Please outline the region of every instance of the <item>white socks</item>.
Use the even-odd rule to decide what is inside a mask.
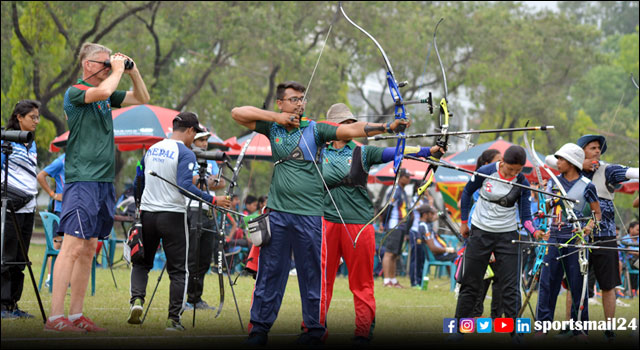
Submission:
[[[59,318],[65,317],[64,316],[64,314],[60,315],[58,315],[49,317],[48,320],[48,321],[52,322]]]
[[[73,322],[78,319],[82,317],[82,315],[84,314],[81,313],[77,314],[69,315],[69,317],[68,317],[71,322]]]

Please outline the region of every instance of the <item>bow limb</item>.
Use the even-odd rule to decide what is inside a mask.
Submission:
[[[383,48],[373,36],[348,17],[340,1],[339,9],[346,20],[373,41],[376,46],[382,55],[385,65],[387,71],[386,76],[390,94],[395,104],[395,119],[406,119],[406,110],[399,88],[407,83],[403,83],[399,86],[397,82],[390,62]],[[394,157],[394,170],[396,174],[390,197],[387,202],[379,212],[366,224],[362,228],[358,233],[353,243],[355,247],[359,237],[367,226],[373,223],[389,205],[397,187],[399,176],[399,172],[404,155],[406,139],[398,139]],[[404,135],[404,129],[398,129],[400,135]]]
[[[439,121],[439,125],[441,133],[436,140],[436,145],[443,149],[430,157],[432,160],[439,161],[446,151],[448,144],[449,137],[448,133],[450,113],[448,109],[448,89],[445,70],[437,45],[437,31],[440,24],[445,18],[441,18],[435,26],[433,36],[433,46],[436,53],[443,77],[444,97],[440,102]],[[429,185],[431,184],[436,172],[439,166],[437,165],[430,164],[427,168],[422,182],[417,191],[418,197],[401,222],[398,223],[388,234],[394,231],[399,226],[404,223],[417,206]],[[430,50],[429,48],[426,62],[427,62],[430,54]],[[428,180],[425,181],[429,173],[431,174]]]

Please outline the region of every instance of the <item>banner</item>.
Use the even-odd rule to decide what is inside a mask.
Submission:
[[[457,222],[460,222],[460,209],[458,205],[458,202],[461,196],[466,183],[436,183],[437,187],[440,192],[442,196],[445,207],[451,214],[452,219]]]

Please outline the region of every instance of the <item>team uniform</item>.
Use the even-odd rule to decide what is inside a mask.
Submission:
[[[307,335],[313,338],[323,338],[326,334],[325,318],[326,306],[325,272],[326,260],[326,242],[323,232],[322,217],[324,213],[323,184],[321,177],[313,162],[319,160],[322,145],[336,139],[336,126],[302,119],[299,127],[289,132],[277,123],[260,121],[256,122],[255,131],[267,136],[270,140],[275,165],[268,197],[268,205],[271,235],[271,241],[266,245],[261,247],[258,259],[258,269],[252,303],[249,330],[250,334],[258,333],[267,334],[275,321],[280,308],[288,277],[292,250],[294,255],[302,303],[303,322]]]
[[[115,199],[115,189],[113,183],[115,176],[115,148],[112,115],[112,107],[119,108],[126,97],[126,91],[116,90],[108,99],[89,103],[84,103],[86,90],[94,86],[80,79],[77,84],[67,90],[64,97],[64,109],[68,122],[70,131],[67,145],[65,167],[65,183],[59,232],[87,240],[93,238],[103,239],[109,235],[113,226]]]
[[[193,170],[197,164],[195,154],[180,141],[170,139],[166,139],[153,145],[146,153],[142,161],[144,173],[144,189],[141,200],[142,237],[145,249],[144,254],[144,262],[140,264],[134,263],[131,274],[130,301],[133,306],[135,299],[145,300],[148,273],[153,266],[154,257],[161,238],[163,248],[166,254],[166,268],[170,278],[170,300],[168,318],[178,323],[185,305],[189,272],[187,267],[189,247],[189,234],[186,211],[185,200],[180,191],[157,177],[149,175],[152,171],[169,181],[178,185],[208,202],[214,201],[212,196],[199,190],[192,182]],[[141,183],[141,179],[136,179],[136,183]]]
[[[604,240],[610,240],[616,237],[615,220],[615,210],[613,202],[615,186],[628,179],[626,175],[628,168],[620,165],[610,164],[600,161],[600,165],[596,171],[583,171],[582,175],[590,179],[595,187],[601,211],[600,230],[593,233],[594,243]],[[590,254],[590,267],[594,269],[596,279],[601,290],[610,290],[621,284],[621,280],[618,271],[618,252],[614,250],[604,249],[593,250]],[[602,246],[613,247],[617,246],[616,242],[601,243]]]
[[[408,214],[409,204],[409,200],[407,195],[403,188],[397,185],[395,192],[392,194],[393,196],[387,216],[385,226],[388,230],[384,246],[387,252],[393,253],[397,256],[401,254],[404,237],[408,232],[410,225],[405,218]]]
[[[495,255],[497,263],[495,274],[500,277],[505,317],[515,318],[521,303],[518,285],[518,245],[512,244],[511,240],[519,239],[517,220],[518,214],[526,229],[531,233],[535,232],[531,223],[530,202],[530,191],[503,183],[492,179],[475,176],[465,187],[462,195],[461,210],[462,224],[467,224],[472,196],[475,191],[479,190],[479,197],[471,221],[470,237],[464,255],[463,269],[460,282],[461,286],[456,309],[456,318],[473,317],[476,304],[483,287],[483,280],[492,251]],[[499,171],[500,161],[480,167],[477,171],[490,176],[503,178]],[[507,180],[528,186],[529,184],[524,175],[519,174],[515,177]]]
[[[434,231],[432,223],[423,222],[419,222],[419,227],[418,232],[420,237],[424,237],[425,241],[433,240],[434,246],[442,248],[447,248],[447,243],[438,233]],[[454,261],[457,257],[457,253],[446,253],[434,254],[434,258],[439,261]]]
[[[327,270],[326,274],[327,294],[327,312],[331,302],[334,284],[341,256],[347,266],[350,290],[353,294],[356,318],[355,336],[370,339],[375,325],[375,306],[373,271],[375,251],[375,231],[371,223],[363,229],[354,249],[354,242],[358,233],[370,220],[374,214],[374,209],[366,188],[369,170],[372,165],[387,162],[383,158],[384,148],[368,146],[358,146],[352,140],[343,147],[336,150],[331,144],[325,149],[322,160],[322,170],[325,181],[345,223],[344,226],[328,194],[324,197],[324,217],[325,237],[327,244]]]
[[[565,275],[572,297],[571,319],[578,320],[578,311],[583,307],[580,317],[580,321],[588,321],[588,301],[586,297],[580,306],[580,297],[582,293],[584,275],[581,274],[578,253],[572,254],[558,261],[556,257],[576,251],[576,247],[559,248],[555,246],[549,246],[542,267],[540,278],[538,302],[536,320],[541,321],[553,321],[557,298],[563,278]],[[557,178],[567,193],[567,197],[580,201],[572,208],[578,218],[587,217],[591,215],[590,203],[597,202],[596,188],[589,179],[583,176],[573,181],[568,181],[561,175]],[[556,217],[552,223],[548,243],[562,243],[579,244],[580,242],[573,231],[573,225],[567,221],[567,217],[564,213],[564,204],[561,200],[555,204],[553,211]],[[548,185],[548,189],[555,192],[557,187],[551,180]],[[581,332],[574,330],[574,335]]]

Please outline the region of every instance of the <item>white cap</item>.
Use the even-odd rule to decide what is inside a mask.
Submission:
[[[197,133],[194,138],[194,140],[207,136],[205,137],[209,137],[211,135],[210,132],[209,132],[205,130],[205,131]]]
[[[556,158],[561,157],[581,170],[583,169],[583,164],[585,157],[584,151],[581,147],[576,144],[572,143],[567,143],[560,148],[554,155]]]

